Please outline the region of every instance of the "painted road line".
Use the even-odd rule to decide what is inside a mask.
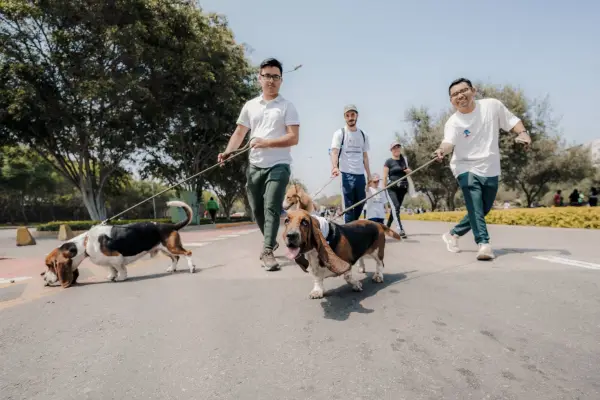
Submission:
[[[30,277],[16,277],[12,278],[0,278],[0,284],[15,283],[17,282],[27,280],[32,278]]]
[[[189,242],[184,244],[184,247],[200,247],[210,244],[207,242]]]
[[[556,263],[590,269],[600,270],[600,264],[598,264],[582,261],[565,258],[561,257],[553,256],[534,256],[533,258],[554,263]]]

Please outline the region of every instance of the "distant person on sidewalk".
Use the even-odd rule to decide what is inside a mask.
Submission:
[[[264,268],[268,271],[278,270],[280,267],[273,253],[278,247],[276,240],[286,188],[290,179],[292,158],[291,148],[299,143],[299,116],[293,103],[281,96],[279,92],[283,78],[282,64],[278,60],[271,58],[261,62],[258,80],[262,89],[262,94],[246,102],[237,121],[237,127],[232,136],[224,153],[218,154],[218,161],[222,162],[234,151],[238,149],[250,129],[251,133],[251,147],[246,187],[248,199],[255,219],[264,237],[263,248],[260,257]]]
[[[379,186],[380,178],[378,174],[373,174],[369,182],[368,189],[367,187],[366,197],[374,196],[366,200],[365,210],[366,214],[365,218],[369,220],[383,224],[385,219],[386,211],[385,209],[386,199],[384,192],[373,195],[380,190]]]
[[[591,190],[588,201],[589,206],[594,207],[596,207],[598,203],[598,190],[594,187],[592,187]]]
[[[392,154],[391,158],[387,159],[384,165],[384,179],[383,186],[385,187],[391,182],[393,182],[405,176],[411,172],[406,159],[401,153],[401,145],[398,141],[394,141],[390,146],[390,150]],[[391,210],[387,223],[388,228],[392,225],[392,221],[395,221],[398,228],[399,235],[403,238],[407,237],[401,222],[400,214],[403,201],[409,189],[409,183],[407,179],[403,179],[395,185],[387,189],[387,195],[389,199]]]
[[[479,247],[477,260],[489,260],[495,257],[490,241],[485,219],[492,207],[498,190],[499,175],[501,174],[499,141],[500,130],[517,133],[516,142],[529,146],[531,139],[521,120],[510,112],[506,106],[498,100],[491,98],[475,100],[476,90],[469,79],[461,78],[451,82],[448,90],[451,103],[457,111],[447,120],[444,129],[444,139],[435,153],[440,163],[446,154],[452,153],[450,167],[462,191],[468,213],[453,229],[442,235],[449,251],[459,252],[458,239],[472,229],[475,241]]]
[[[219,205],[218,204],[214,199],[215,198],[211,197],[207,203],[207,209],[210,215],[211,219],[214,225],[216,222],[216,215],[219,209]]]
[[[367,182],[370,177],[370,171],[368,153],[370,149],[368,136],[362,130],[357,128],[358,111],[356,106],[352,105],[347,105],[344,109],[344,117],[346,122],[346,126],[334,132],[331,147],[332,176],[338,176],[341,172],[342,178],[342,203],[344,209],[348,208],[357,203],[365,199],[365,193],[367,186]],[[363,211],[364,203],[346,213],[344,217],[346,223],[359,219]]]

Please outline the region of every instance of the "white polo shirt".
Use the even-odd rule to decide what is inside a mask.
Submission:
[[[508,132],[521,120],[511,113],[501,101],[492,98],[475,100],[475,109],[471,113],[465,114],[456,111],[448,120],[445,125],[443,142],[454,144],[454,148],[450,163],[451,169],[455,177],[467,171],[483,177],[490,177],[499,176],[501,172],[499,144],[499,133],[500,129]]]
[[[255,137],[267,139],[279,138],[285,135],[287,126],[300,124],[298,113],[294,105],[280,95],[276,98],[270,101],[266,100],[261,95],[246,102],[242,109],[236,124],[245,126],[251,130],[251,138]],[[250,164],[260,168],[268,168],[278,164],[292,164],[291,147],[286,148],[263,148],[250,150],[249,159]]]
[[[344,128],[344,141],[339,160],[339,169],[341,172],[358,175],[364,175],[365,173],[363,153],[370,150],[368,135],[363,130],[364,136],[364,140],[360,128],[355,131],[350,131],[347,125]],[[342,130],[341,128],[334,132],[331,147],[332,148],[340,149],[342,138]]]

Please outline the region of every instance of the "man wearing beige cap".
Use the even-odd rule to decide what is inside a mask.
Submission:
[[[356,105],[347,105],[344,109],[344,117],[346,122],[346,126],[334,132],[331,147],[332,177],[342,175],[342,202],[345,209],[365,199],[366,195],[367,181],[370,176],[370,171],[368,155],[368,151],[370,150],[368,136],[361,130],[357,128],[358,111]],[[359,219],[364,205],[363,204],[356,207],[345,214],[345,222],[347,223]]]

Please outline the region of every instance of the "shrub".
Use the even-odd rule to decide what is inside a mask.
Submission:
[[[50,232],[59,231],[60,225],[64,224],[69,226],[74,231],[79,231],[88,230],[93,226],[102,222],[100,221],[53,221],[45,224],[41,224],[36,227],[37,231],[48,231]],[[172,219],[166,218],[161,219],[148,219],[126,220],[114,220],[110,221],[110,225],[121,225],[139,222],[151,221],[165,223],[170,223]],[[246,217],[232,217],[229,221],[225,218],[216,218],[217,223],[238,222],[250,221],[250,218]],[[207,218],[200,218],[200,225],[205,225],[212,224],[211,220]]]
[[[570,228],[600,229],[600,207],[551,207],[549,208],[531,208],[492,210],[486,217],[486,223],[491,224],[535,226]],[[422,214],[414,214],[410,215],[403,213],[400,218],[407,220],[434,221],[447,222],[456,223],[462,219],[467,212],[462,211],[456,211],[452,212],[429,212]]]

